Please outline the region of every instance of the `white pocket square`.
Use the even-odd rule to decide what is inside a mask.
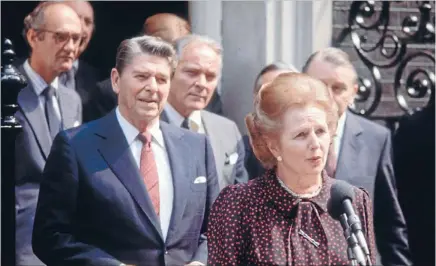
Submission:
[[[73,127],[76,127],[80,126],[81,123],[78,121],[76,121],[73,125]]]
[[[204,176],[199,176],[194,180],[194,184],[205,183],[206,181],[206,177]]]
[[[228,164],[232,165],[236,163],[238,158],[238,153],[236,152],[234,153],[233,153],[227,157],[225,163]]]

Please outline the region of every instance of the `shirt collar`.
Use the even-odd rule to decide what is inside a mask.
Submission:
[[[48,85],[44,79],[36,72],[33,69],[30,65],[28,60],[26,60],[23,66],[26,73],[29,78],[32,85],[32,87],[37,95],[40,96],[44,91],[47,87]],[[58,77],[54,77],[56,78],[49,84],[57,91],[58,87]]]
[[[344,112],[341,116],[338,121],[338,123],[336,131],[336,135],[337,137],[341,137],[343,133],[344,129],[345,122],[346,118],[346,112]]]
[[[122,130],[126,138],[127,142],[129,146],[136,140],[139,134],[139,130],[123,117],[119,110],[119,106],[116,109],[116,116]],[[160,124],[158,119],[152,126],[147,129],[147,131],[151,133],[152,137],[160,146],[164,147],[164,141],[162,133],[160,129]]]
[[[164,108],[168,116],[169,122],[171,122],[176,125],[181,126],[185,118],[173,107],[168,103],[167,103]],[[192,121],[198,125],[198,126],[202,125],[202,121],[201,112],[200,110],[195,110],[189,115],[188,119]]]
[[[77,58],[73,63],[72,68],[73,66],[74,72],[75,73],[76,73],[79,67],[79,61]]]
[[[327,203],[329,196],[330,189],[333,181],[326,173],[327,172],[323,171],[322,176],[322,187],[320,192],[315,196],[311,198],[297,198],[292,195],[281,186],[278,180],[276,173],[276,167],[267,171],[262,179],[264,190],[264,196],[266,200],[266,203],[272,206],[281,212],[286,213],[290,213],[293,208],[297,206],[299,202],[310,202],[314,204],[320,211],[325,212],[327,211]]]

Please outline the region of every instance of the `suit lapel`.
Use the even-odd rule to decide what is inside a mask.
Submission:
[[[98,129],[97,134],[104,138],[99,146],[99,151],[114,173],[126,188],[142,210],[153,225],[157,232],[163,240],[159,219],[155,212],[152,204],[147,192],[140,173],[121,128],[116,117],[115,111],[112,111],[105,119]]]
[[[79,104],[72,99],[74,99],[68,91],[69,89],[60,84],[59,83],[59,87],[57,91],[58,93],[59,104],[62,120],[62,127],[63,129],[67,129],[73,127],[75,122],[77,121],[77,104]]]
[[[361,137],[363,130],[362,128],[351,112],[347,112],[347,113],[342,140],[339,157],[338,158],[338,168],[336,172],[336,178],[343,180],[351,180],[354,176],[353,174],[357,168],[357,163],[363,142],[362,144]]]
[[[166,123],[170,123],[170,122],[165,110],[162,110],[160,117],[160,120],[166,122]]]
[[[29,82],[29,85],[22,89],[19,93],[17,101],[23,113],[31,127],[33,131],[42,153],[45,159],[48,157],[52,143],[48,127],[44,113],[39,101],[38,97]]]
[[[189,144],[183,141],[183,132],[179,130],[176,130],[162,121],[161,128],[163,135],[171,169],[174,191],[173,211],[172,212],[171,220],[168,232],[167,239],[171,239],[172,232],[176,232],[177,230],[176,226],[182,218],[186,206],[187,200],[191,193],[189,192],[191,182],[190,177],[192,176],[191,171],[195,167],[192,163],[191,157],[186,155],[191,153]]]
[[[226,138],[224,135],[221,139],[219,135],[223,130],[219,128],[219,124],[214,123],[214,117],[210,116],[208,112],[202,110],[201,115],[203,124],[205,128],[206,133],[209,138],[212,148],[214,155],[219,182],[221,189],[225,184],[223,173],[223,168],[225,160],[226,154],[222,150],[222,146],[221,141]]]

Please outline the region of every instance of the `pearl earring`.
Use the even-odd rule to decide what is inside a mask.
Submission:
[[[275,159],[277,159],[277,161],[281,162],[282,161],[282,157],[280,156],[279,156]]]

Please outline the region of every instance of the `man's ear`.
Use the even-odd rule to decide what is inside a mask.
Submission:
[[[120,75],[117,69],[116,68],[112,68],[111,73],[111,82],[113,91],[118,95],[120,90],[119,87],[119,83]]]
[[[33,29],[29,29],[26,33],[26,38],[28,43],[32,50],[34,49],[36,43],[38,38],[37,34],[39,34]]]

